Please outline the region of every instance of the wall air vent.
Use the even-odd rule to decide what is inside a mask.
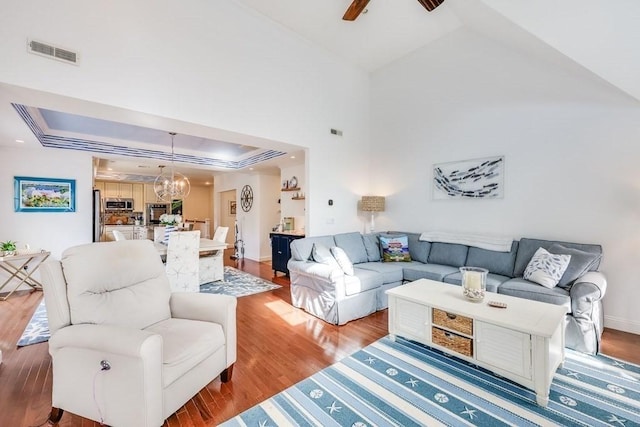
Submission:
[[[64,62],[73,64],[77,64],[78,60],[78,56],[77,53],[72,51],[34,40],[30,40],[28,43],[28,51],[31,53],[47,57],[52,59],[56,59]]]

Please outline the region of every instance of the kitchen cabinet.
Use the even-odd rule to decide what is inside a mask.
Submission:
[[[134,183],[132,186],[132,197],[134,201],[134,212],[144,212],[144,206],[145,201],[144,194],[144,184],[138,183]]]
[[[165,203],[161,201],[160,201],[154,191],[154,185],[152,184],[144,184],[144,199],[145,203],[155,203],[160,202]]]
[[[104,197],[105,185],[106,184],[102,181],[95,181],[94,184],[94,189],[100,190],[101,197]]]
[[[133,198],[133,184],[129,183],[105,182],[105,186],[104,195],[105,198]]]
[[[144,226],[134,226],[133,233],[133,238],[137,240],[144,240],[148,238],[148,228]]]
[[[290,248],[290,244],[293,240],[305,237],[304,235],[295,235],[284,233],[270,233],[272,252],[272,268],[274,271],[274,276],[277,271],[279,271],[289,276],[289,271],[287,267],[287,263],[291,256]]]

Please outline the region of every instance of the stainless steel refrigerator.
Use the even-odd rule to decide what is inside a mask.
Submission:
[[[103,221],[104,219],[102,201],[101,197],[101,193],[99,189],[94,189],[93,192],[93,242],[97,242],[101,241],[101,237],[103,233],[104,229],[104,225]]]

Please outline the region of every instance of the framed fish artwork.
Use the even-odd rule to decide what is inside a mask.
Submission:
[[[433,169],[433,200],[458,199],[495,199],[504,197],[504,156],[493,157],[434,164]]]

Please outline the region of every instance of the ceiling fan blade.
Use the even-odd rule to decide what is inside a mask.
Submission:
[[[342,19],[349,21],[354,21],[358,17],[368,4],[370,0],[353,0],[353,1],[345,13]]]
[[[419,3],[428,11],[432,11],[437,7],[445,1],[443,0],[418,0]]]

